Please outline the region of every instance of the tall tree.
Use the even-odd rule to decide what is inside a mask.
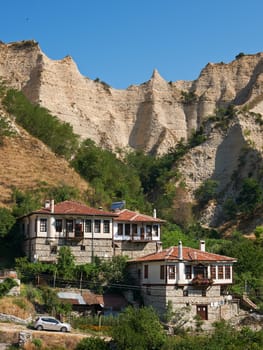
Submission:
[[[75,263],[75,258],[71,251],[70,247],[65,246],[61,246],[59,250],[58,256],[57,267],[58,276],[65,279],[71,279],[74,277]]]
[[[165,337],[162,326],[157,315],[153,309],[154,308],[148,307],[138,308],[128,307],[120,316],[119,320],[119,324],[113,328],[112,333],[113,340],[116,345],[118,350],[159,350],[165,341]]]

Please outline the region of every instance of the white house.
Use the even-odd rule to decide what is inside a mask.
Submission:
[[[169,301],[172,302],[173,310],[187,306],[190,308],[190,317],[193,318],[198,315],[204,320],[214,321],[223,318],[228,318],[238,311],[237,304],[234,303],[232,297],[228,293],[228,286],[233,283],[233,265],[236,259],[229,257],[211,253],[205,252],[205,242],[200,240],[200,250],[182,246],[182,241],[177,245],[164,250],[131,260],[129,263],[131,272],[139,285],[141,289],[145,305],[152,305],[160,314],[164,313]]]
[[[45,201],[45,206],[42,208],[29,213],[20,218],[21,230],[24,235],[24,250],[30,261],[38,260],[48,262],[55,262],[57,258],[59,248],[62,246],[70,246],[77,263],[87,263],[93,261],[94,255],[103,258],[109,258],[115,255],[126,255],[131,258],[154,252],[158,249],[160,242],[160,235],[161,225],[164,221],[157,218],[141,214],[124,209],[113,211],[105,211],[101,209],[93,208],[89,207],[84,204],[74,201],[66,201],[55,204],[53,200]]]
[[[158,251],[161,247],[161,225],[166,221],[156,218],[156,212],[151,216],[128,210],[129,209],[123,209],[116,212],[117,216],[113,219],[113,237],[115,253],[129,256],[131,258],[137,257]]]

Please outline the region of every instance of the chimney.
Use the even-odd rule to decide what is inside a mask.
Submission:
[[[182,243],[180,240],[178,243],[178,256],[179,260],[183,260],[183,250]]]
[[[54,200],[53,198],[50,202],[50,209],[51,213],[54,213]]]
[[[45,200],[44,207],[46,209],[50,209],[50,212],[53,213],[54,213],[54,200]]]
[[[205,241],[204,240],[200,240],[200,242],[199,247],[200,251],[205,252]]]
[[[50,200],[45,200],[45,201],[44,205],[45,209],[50,209]]]
[[[157,209],[153,209],[153,217],[156,218],[157,217],[156,210]]]

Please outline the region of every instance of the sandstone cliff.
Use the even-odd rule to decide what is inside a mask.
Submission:
[[[230,104],[236,105],[241,112],[230,123],[228,129],[223,131],[208,123],[206,131],[208,137],[205,143],[194,148],[186,155],[180,165],[180,170],[187,186],[189,200],[193,200],[193,191],[205,180],[211,178],[218,180],[220,184],[220,190],[230,194],[234,189],[233,177],[238,171],[245,177],[259,171],[262,160],[262,127],[256,122],[252,112],[263,113],[263,53],[252,55],[241,55],[229,63],[207,64],[195,81],[166,82],[155,69],[150,80],[137,86],[131,86],[125,90],[117,90],[98,80],[94,81],[80,74],[76,65],[70,56],[57,61],[49,59],[41,50],[37,42],[31,40],[8,44],[0,43],[0,79],[10,85],[23,91],[32,102],[38,103],[62,120],[72,124],[75,132],[83,138],[93,139],[98,145],[112,150],[123,149],[142,149],[147,152],[164,153],[182,139],[187,140],[194,131],[215,112],[216,108],[228,106]],[[257,160],[257,168],[254,161],[246,162],[246,166],[240,167],[240,157],[248,146],[254,150],[254,156]],[[205,223],[217,222],[221,207],[217,205],[204,216]]]
[[[100,81],[94,81],[81,75],[72,58],[68,56],[61,60],[55,61],[48,58],[41,50],[37,42],[31,41],[24,41],[15,43],[0,44],[0,78],[16,88],[21,89],[32,102],[36,102],[49,109],[51,113],[72,124],[75,132],[83,138],[91,138],[99,145],[113,150],[117,148],[138,148],[148,151],[164,152],[182,138],[186,139],[200,124],[205,117],[214,112],[215,107],[232,103],[239,105],[250,102],[261,97],[263,86],[261,82],[263,78],[263,53],[241,57],[228,64],[208,64],[202,71],[198,79],[191,82],[166,82],[155,69],[150,80],[138,86],[131,86],[125,90],[117,90]],[[182,91],[188,93],[193,91],[196,97],[195,101],[183,101]],[[263,108],[263,102],[255,104],[257,111],[261,112]]]

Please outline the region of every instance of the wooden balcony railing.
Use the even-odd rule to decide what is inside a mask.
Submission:
[[[133,234],[131,236],[131,240],[134,241],[152,241],[153,239],[153,238],[152,234],[148,234],[150,233],[146,234],[139,234],[141,235]]]
[[[66,239],[69,240],[73,240],[78,241],[83,239],[84,237],[84,232],[82,231],[77,231],[73,232],[66,232]]]
[[[207,278],[200,276],[196,276],[192,279],[191,283],[196,286],[209,286],[213,284],[213,279],[209,278]]]

